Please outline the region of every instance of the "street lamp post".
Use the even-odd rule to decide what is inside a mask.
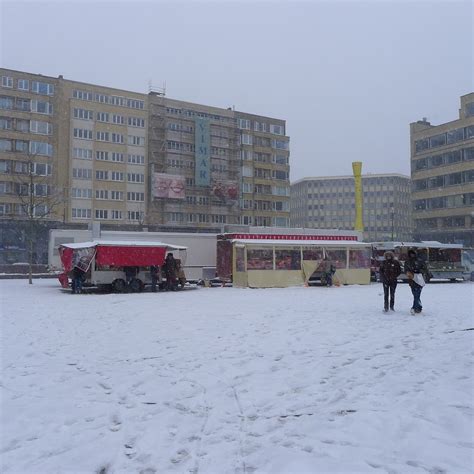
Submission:
[[[393,243],[394,237],[394,208],[392,203],[391,210],[391,240]]]

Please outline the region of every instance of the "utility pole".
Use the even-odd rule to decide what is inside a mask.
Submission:
[[[393,243],[394,239],[394,207],[392,203],[391,208],[391,240]]]

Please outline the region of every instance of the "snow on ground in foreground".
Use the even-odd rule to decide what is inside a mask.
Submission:
[[[285,473],[326,472],[455,473],[470,472],[473,466],[473,331],[462,331],[473,327],[473,284],[429,284],[422,293],[426,316],[409,316],[410,292],[408,285],[398,285],[396,313],[382,314],[381,285],[328,288],[248,289],[206,288],[175,293],[107,295],[73,295],[62,292],[54,280],[36,281],[31,287],[23,280],[0,282],[2,323],[1,473],[213,473]]]

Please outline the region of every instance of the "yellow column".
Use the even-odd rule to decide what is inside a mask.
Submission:
[[[355,182],[355,217],[354,230],[362,232],[364,231],[363,220],[363,206],[362,183],[361,173],[362,167],[362,162],[352,162],[353,173]]]

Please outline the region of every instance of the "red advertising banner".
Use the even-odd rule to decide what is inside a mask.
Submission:
[[[122,267],[123,266],[137,266],[139,267],[157,265],[162,266],[164,261],[166,252],[166,247],[154,247],[146,246],[142,247],[136,246],[101,246],[100,243],[97,247],[96,261],[99,266],[105,265]]]
[[[185,199],[185,177],[183,176],[166,174],[164,173],[153,173],[152,188],[153,196],[157,198]]]
[[[233,201],[237,201],[239,198],[239,187],[238,183],[226,181],[215,181],[212,186],[212,194],[224,202]]]

